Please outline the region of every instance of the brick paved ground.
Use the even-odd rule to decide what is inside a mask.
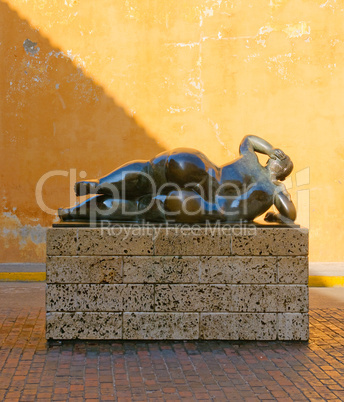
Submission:
[[[54,343],[48,346],[44,338],[44,309],[8,309],[4,308],[0,313],[0,400],[9,401],[56,401],[110,401],[181,400],[242,400],[249,401],[268,400],[289,401],[344,400],[344,309],[312,310],[311,315],[311,341],[307,343],[275,342],[75,342]]]

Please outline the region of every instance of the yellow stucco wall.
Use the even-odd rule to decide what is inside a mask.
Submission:
[[[147,159],[166,149],[182,146],[198,148],[219,165],[237,156],[239,142],[245,134],[260,135],[289,154],[294,162],[295,170],[288,184],[293,198],[299,209],[299,222],[310,226],[310,252],[312,261],[342,261],[344,257],[343,239],[344,151],[344,3],[336,0],[221,0],[102,0],[92,1],[70,0],[2,0],[0,4],[0,172],[1,176],[0,197],[0,262],[31,262],[44,260],[44,228],[52,223],[54,217],[41,211],[35,200],[35,187],[41,176],[50,170],[85,171],[90,178],[103,175],[130,159]],[[52,210],[69,204],[69,178],[61,176],[49,179],[44,186],[44,201]]]

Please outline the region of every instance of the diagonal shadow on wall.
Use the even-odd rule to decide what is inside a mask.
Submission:
[[[45,250],[44,238],[46,226],[50,226],[55,216],[44,213],[37,204],[35,194],[36,183],[47,172],[57,170],[68,172],[74,168],[76,172],[85,171],[88,178],[100,177],[129,160],[142,159],[149,159],[164,150],[114,99],[107,95],[106,90],[89,77],[66,55],[6,4],[0,0],[0,201],[0,262],[43,261]],[[50,209],[55,210],[59,207],[71,205],[70,189],[73,184],[69,176],[55,176],[46,181],[43,190],[43,200]]]
[[[0,58],[2,66],[0,80],[1,99],[0,104],[2,117],[0,121],[2,164],[1,179],[13,186],[8,191],[7,197],[12,198],[12,205],[18,206],[14,201],[21,202],[20,197],[24,192],[28,198],[25,202],[27,208],[30,204],[35,210],[32,196],[36,182],[42,174],[53,169],[69,169],[86,170],[88,177],[104,175],[126,161],[137,159],[147,159],[164,150],[141,126],[98,85],[79,68],[59,49],[52,46],[48,39],[44,37],[5,3],[0,2]],[[47,183],[47,196],[55,191],[54,200],[64,201],[58,193],[65,191],[68,184],[65,179],[63,187],[57,191],[51,187],[53,181]]]

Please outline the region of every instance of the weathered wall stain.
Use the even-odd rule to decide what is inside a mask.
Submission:
[[[3,224],[2,232],[5,238],[9,236],[17,238],[21,246],[27,245],[28,242],[31,242],[37,245],[40,244],[45,243],[46,237],[46,229],[39,224],[35,225],[28,225],[30,224],[23,225],[17,216],[12,212],[3,212],[3,216],[2,220]]]
[[[23,224],[14,211],[3,212],[0,218],[0,227],[1,251],[4,256],[9,255],[13,252],[13,248],[19,255],[26,254],[26,259],[16,257],[18,262],[44,261],[45,255],[45,251],[46,227],[42,227],[40,223],[34,225],[34,222]],[[3,258],[1,262],[14,262],[15,260]]]
[[[33,42],[29,39],[25,39],[23,46],[25,50],[28,55],[34,56],[39,52],[40,48],[38,47],[36,42]]]

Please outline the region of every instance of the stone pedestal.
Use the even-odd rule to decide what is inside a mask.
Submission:
[[[299,228],[261,227],[178,227],[118,226],[111,228],[84,228],[70,227],[49,229],[47,236],[47,286],[46,290],[47,330],[46,339],[136,339],[157,340],[168,339],[269,340],[308,340],[308,230]]]

